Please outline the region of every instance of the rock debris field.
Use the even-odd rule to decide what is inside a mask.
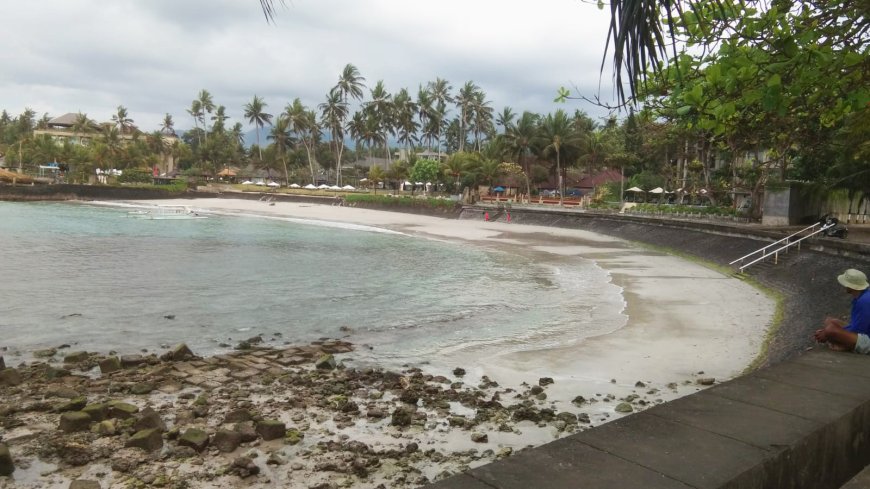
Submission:
[[[542,377],[536,385],[502,386],[486,377],[470,382],[461,366],[446,375],[432,375],[412,366],[396,371],[351,367],[353,345],[340,340],[324,340],[301,346],[268,347],[253,337],[229,353],[201,359],[183,344],[157,355],[109,355],[53,349],[35,352],[36,360],[13,367],[0,359],[0,487],[95,489],[113,487],[145,488],[280,487],[312,489],[417,487],[509,455],[527,446],[537,445],[676,396],[678,390],[713,384],[714,378],[702,378],[655,387],[638,380],[625,396],[588,392],[560,404],[546,397],[552,378]]]

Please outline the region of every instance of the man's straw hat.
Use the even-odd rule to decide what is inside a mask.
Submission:
[[[853,269],[849,269],[837,277],[838,282],[845,287],[850,289],[859,291],[867,289],[870,285],[865,274],[859,270]]]

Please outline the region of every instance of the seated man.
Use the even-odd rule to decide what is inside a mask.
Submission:
[[[816,331],[814,335],[816,341],[828,343],[831,349],[841,351],[851,351],[862,354],[870,354],[870,293],[868,293],[868,283],[866,275],[859,270],[849,269],[837,277],[838,282],[844,287],[846,292],[853,297],[850,320],[849,324],[844,326],[844,322],[838,319],[829,317],[825,319],[824,327]]]

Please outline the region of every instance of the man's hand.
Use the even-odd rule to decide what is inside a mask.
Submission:
[[[814,338],[817,342],[824,343],[827,341],[827,334],[824,328],[815,331],[814,335]]]

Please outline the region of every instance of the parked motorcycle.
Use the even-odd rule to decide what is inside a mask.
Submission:
[[[844,239],[846,239],[848,233],[848,229],[846,225],[842,223],[836,218],[827,214],[820,217],[819,224],[824,228],[823,235],[829,237],[834,237]]]

